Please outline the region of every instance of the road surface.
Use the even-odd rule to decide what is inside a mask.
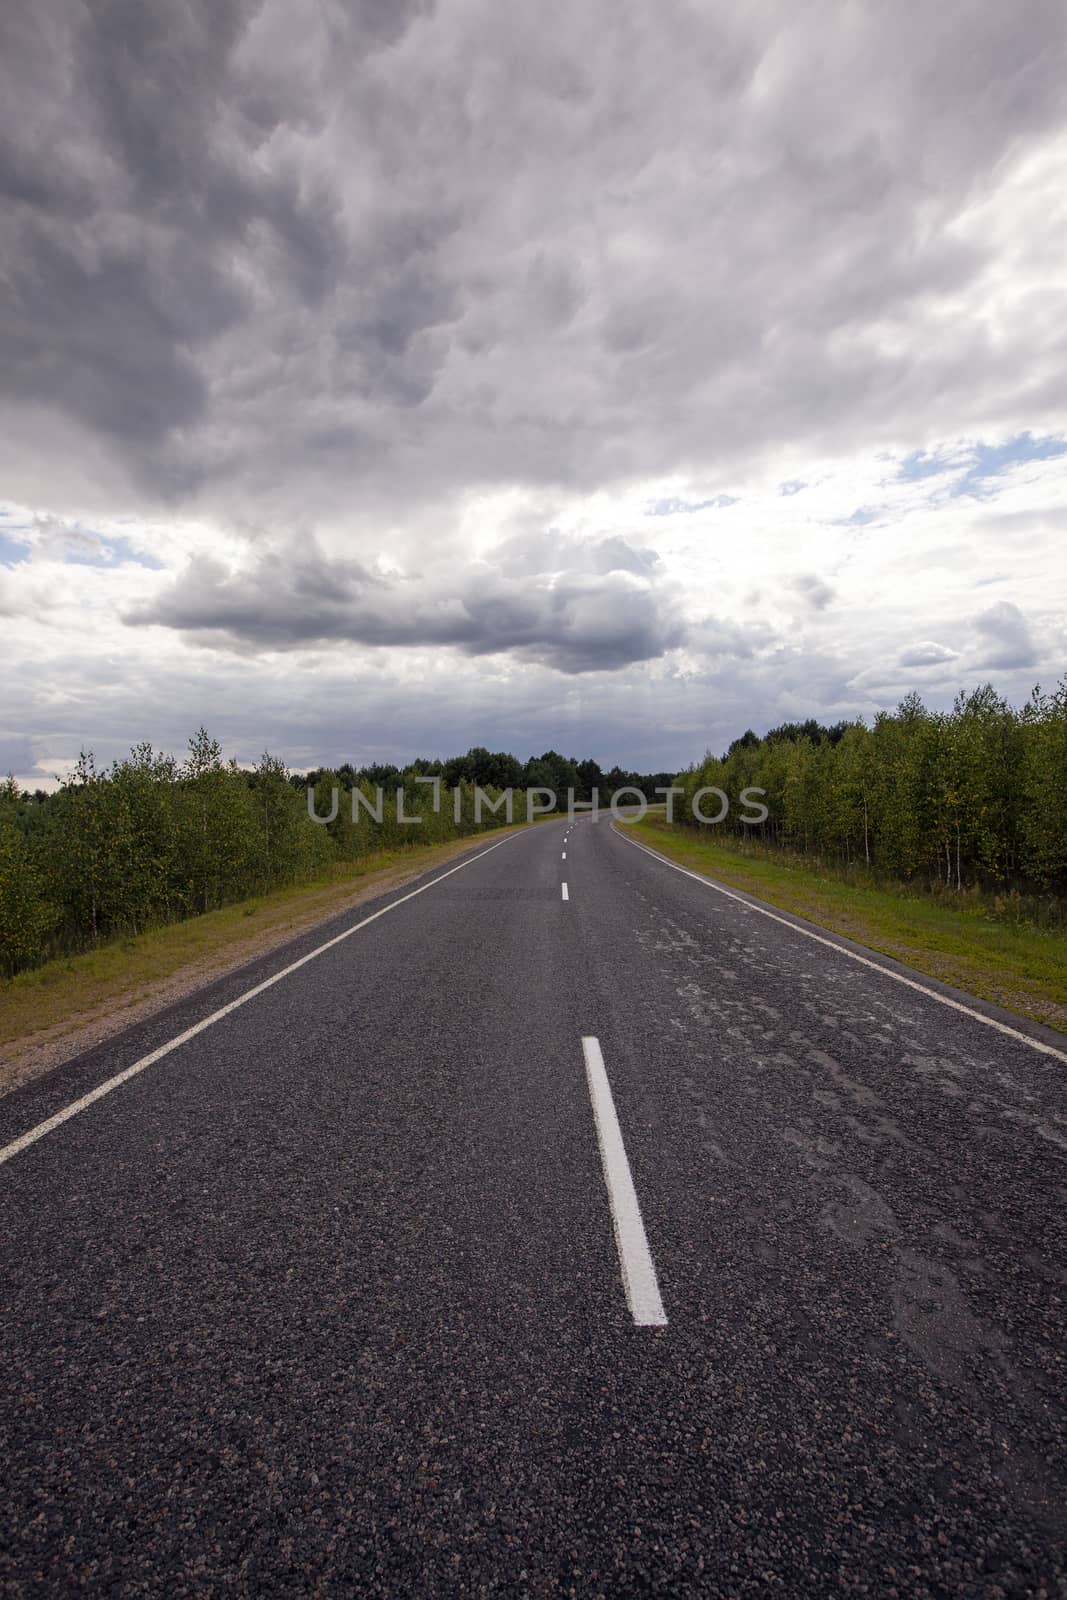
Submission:
[[[585,819],[477,841],[459,863],[317,929],[0,1102],[0,1191],[4,1401],[0,1438],[0,1595],[269,1595],[1058,1596],[1067,1592],[1067,1247],[1067,1041],[951,992],[675,869],[602,821]]]

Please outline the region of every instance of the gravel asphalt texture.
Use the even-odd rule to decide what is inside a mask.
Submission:
[[[0,1166],[3,1402],[0,1431],[0,1596],[506,1596],[1067,1597],[1067,1064],[815,941],[669,868],[603,822],[586,820],[550,823],[471,850],[470,863],[283,979]],[[409,884],[227,977],[0,1101],[1,1146],[350,924],[410,893]],[[636,1328],[627,1311],[583,1063],[581,1036],[599,1037],[669,1324]],[[975,1008],[1067,1053],[1064,1038],[976,1003]]]

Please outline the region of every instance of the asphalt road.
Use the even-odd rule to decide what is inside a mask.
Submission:
[[[0,1146],[18,1140],[355,923],[383,912],[0,1161],[3,1416],[0,1422],[0,1596],[100,1595],[1059,1596],[1067,1593],[1067,1165],[1067,1055],[1063,1038],[899,975],[680,873],[588,818],[482,842],[425,892],[397,891],[261,960],[0,1102]],[[596,1039],[610,1094],[595,1110],[589,1044]]]

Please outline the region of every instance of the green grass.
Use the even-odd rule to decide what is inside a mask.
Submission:
[[[208,980],[214,972],[247,959],[302,928],[339,911],[359,893],[382,892],[399,878],[411,876],[483,842],[487,845],[513,829],[503,828],[434,845],[418,845],[379,851],[356,862],[338,863],[319,879],[240,901],[215,911],[104,944],[93,950],[55,959],[0,982],[0,1051],[6,1057],[39,1040],[62,1038],[106,1015],[135,1006],[173,979]]]
[[[899,960],[915,969],[1067,1033],[1067,931],[1062,927],[1041,927],[1009,904],[978,893],[951,898],[879,883],[776,852],[773,848],[668,824],[663,819],[650,817],[633,828],[635,836],[677,862]]]

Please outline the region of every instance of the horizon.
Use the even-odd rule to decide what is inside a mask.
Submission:
[[[668,774],[675,778],[691,773],[717,754],[710,744],[688,760],[673,766],[644,768],[615,759],[610,761],[589,753],[583,755],[549,746],[543,752],[532,749],[524,757],[504,746],[494,750],[477,742],[450,754],[420,752],[392,762],[374,754],[357,762],[349,757],[297,767],[286,761],[284,752],[262,749],[257,756],[235,756],[223,749],[223,758],[234,760],[239,770],[252,772],[261,756],[269,755],[282,762],[291,780],[351,769],[357,776],[381,766],[401,773],[422,767],[458,762],[475,753],[486,751],[493,756],[506,756],[524,768],[551,755],[580,765],[588,761],[597,764],[605,778],[615,771],[644,780]],[[822,725],[814,718],[788,719],[758,731],[750,726],[732,735],[723,749],[722,760],[726,760],[731,748],[751,734],[761,743],[785,727],[797,729],[810,722],[817,723],[819,738],[833,734],[847,726],[860,725],[873,730],[875,718],[861,715]],[[921,702],[924,711],[931,716],[944,715],[966,697],[984,688],[992,690],[1013,712],[1020,712],[1026,700],[1015,702],[1000,694],[995,684],[988,682],[944,697],[944,704]],[[38,778],[32,787],[20,785],[28,796],[36,792],[54,793],[72,778],[70,772]],[[100,771],[136,752],[136,741],[119,753],[96,763]],[[1040,691],[1063,694],[1067,685],[1067,674],[1050,691],[1046,685],[1033,684],[1028,699]],[[176,748],[153,748],[156,756],[169,757],[180,764],[184,752]],[[903,703],[884,708],[888,716],[900,712]],[[95,751],[82,750],[78,759],[88,755],[95,761]],[[210,730],[201,725],[197,732],[210,738]],[[191,748],[195,735],[187,739],[185,749]],[[17,775],[9,772],[7,778],[18,783]]]

